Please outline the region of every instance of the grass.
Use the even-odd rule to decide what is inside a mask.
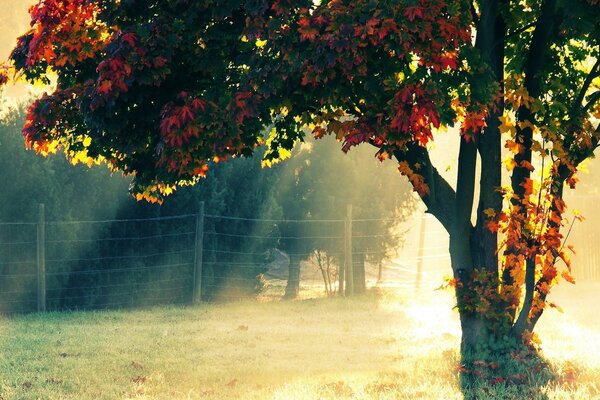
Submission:
[[[449,293],[424,291],[420,294],[406,288],[381,290],[353,299],[308,299],[290,302],[239,302],[219,305],[207,304],[184,308],[162,307],[149,310],[34,314],[0,319],[0,399],[401,399],[522,398],[581,399],[600,398],[600,323],[588,324],[593,311],[575,312],[572,316],[549,312],[542,320],[540,330],[545,355],[554,376],[549,381],[536,365],[502,365],[504,381],[462,386],[458,357],[459,331],[457,315],[451,310],[452,298]],[[588,295],[594,296],[595,286]]]

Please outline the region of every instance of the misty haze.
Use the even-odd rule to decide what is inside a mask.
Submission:
[[[600,4],[598,0],[536,0],[527,2],[402,0],[395,2],[303,0],[212,1],[4,0],[0,38],[0,331],[0,399],[600,399],[600,320],[596,314],[600,285],[600,163],[595,159],[600,145]]]

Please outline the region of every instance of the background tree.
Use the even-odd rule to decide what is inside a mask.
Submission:
[[[339,211],[336,218],[344,219],[344,208],[347,201],[369,209],[375,218],[389,213],[385,192],[394,191],[396,200],[410,198],[410,193],[400,181],[388,186],[382,177],[394,172],[370,161],[366,149],[358,149],[346,158],[332,140],[308,151],[295,151],[290,162],[262,169],[260,151],[255,158],[242,158],[212,165],[210,175],[199,185],[181,188],[164,206],[136,201],[125,194],[127,181],[106,171],[80,165],[74,167],[62,157],[41,158],[23,148],[23,139],[19,132],[25,117],[22,106],[8,113],[0,127],[0,163],[5,179],[3,196],[7,199],[0,209],[0,222],[36,222],[39,203],[45,203],[50,240],[47,244],[50,259],[59,253],[62,259],[83,260],[50,265],[53,291],[48,301],[49,308],[103,308],[118,301],[120,295],[114,292],[114,274],[87,273],[91,270],[141,268],[139,255],[181,251],[189,242],[176,243],[172,240],[124,241],[102,240],[96,245],[83,245],[86,239],[154,236],[158,238],[194,229],[194,219],[154,222],[149,221],[124,223],[125,220],[141,220],[197,213],[199,202],[204,201],[206,212],[213,216],[205,218],[204,268],[203,291],[205,299],[229,299],[255,295],[263,286],[261,275],[266,271],[268,252],[277,247],[290,251],[280,237],[286,219],[332,219],[327,213]],[[17,250],[0,244],[0,262],[3,274],[23,273],[34,265],[35,248],[30,245],[35,229],[2,228],[2,242],[24,242]],[[334,246],[326,246],[324,241],[310,238],[319,235],[343,235],[343,223],[334,227],[318,222],[320,228],[298,231],[298,222],[289,234],[297,236],[307,249],[322,249],[331,254],[343,252],[341,240]],[[152,281],[179,278],[189,272],[176,269],[168,277],[165,272],[150,271],[120,277],[119,287],[130,303],[130,293],[140,289],[156,288]],[[395,218],[387,225],[377,225],[373,238],[357,238],[357,242],[368,242],[372,263],[378,262],[389,247],[396,243],[387,230]],[[187,292],[171,292],[163,286],[160,298],[162,302],[190,300]],[[15,252],[20,252],[32,262],[30,266],[6,265],[15,259]],[[6,300],[12,300],[14,281],[4,280]],[[102,221],[107,220],[104,224],[79,223],[57,226],[52,222]],[[133,304],[143,306],[154,299],[138,295]],[[375,178],[358,180],[356,167]],[[335,170],[334,177],[322,180],[322,169]],[[305,253],[294,259],[306,259],[310,251]],[[58,277],[55,272],[70,272]],[[34,298],[24,291],[24,297]],[[408,214],[409,207],[401,210]],[[320,196],[327,199],[324,205]]]
[[[284,215],[290,219],[314,221],[319,223],[295,223],[288,226],[288,237],[308,237],[300,242],[282,243],[283,248],[296,246],[291,252],[304,254],[305,259],[311,252],[317,252],[323,263],[344,266],[344,222],[347,204],[353,206],[353,265],[356,293],[365,290],[365,261],[376,266],[393,254],[400,242],[400,235],[394,233],[394,228],[408,217],[416,204],[407,184],[398,179],[395,170],[388,165],[374,162],[368,148],[356,148],[344,157],[340,156],[339,144],[331,136],[317,140],[309,140],[295,150],[284,168],[288,176],[293,174],[294,179],[287,179],[275,192]]]
[[[119,177],[111,177],[107,170],[91,169],[82,165],[75,167],[69,164],[64,157],[41,158],[23,148],[23,137],[19,134],[25,118],[22,107],[7,112],[0,122],[0,171],[2,171],[2,194],[3,200],[0,206],[0,223],[36,223],[38,216],[38,204],[45,204],[46,221],[113,219],[118,204],[129,199],[122,193],[127,187],[127,181]],[[35,299],[35,294],[28,288],[35,288],[35,278],[27,280],[23,275],[35,276],[36,249],[35,244],[36,226],[20,225],[2,225],[0,229],[0,274],[8,276],[0,280],[0,302],[4,305]],[[68,230],[62,233],[64,239],[83,239],[92,237],[96,234],[78,225],[71,225]],[[66,258],[76,255],[80,250],[79,246],[62,243],[60,251]],[[53,272],[69,271],[69,266],[60,265]],[[51,276],[49,280],[49,286],[62,277]],[[47,252],[53,252],[55,244],[47,243]],[[49,306],[57,306],[51,300]],[[17,288],[22,290],[15,292]]]
[[[376,147],[379,158],[395,158],[424,203],[450,234],[450,250],[465,352],[506,337],[527,341],[545,307],[548,290],[559,278],[558,259],[568,264],[560,230],[565,214],[564,185],[574,186],[577,166],[598,148],[600,15],[598,0],[533,0],[528,2],[407,0],[398,2],[281,0],[195,2],[156,0],[149,3],[75,0],[49,0],[32,9],[32,30],[21,37],[12,55],[15,68],[29,80],[44,79],[49,68],[58,75],[57,91],[38,100],[30,109],[23,132],[28,145],[43,154],[61,148],[72,158],[100,160],[133,176],[133,189],[141,199],[159,200],[181,182],[195,182],[206,173],[210,160],[249,155],[262,140],[269,144],[266,160],[278,159],[304,135],[302,127],[309,126],[317,138],[330,133],[344,142],[343,149],[366,142]],[[427,146],[436,131],[461,125],[456,186],[450,185],[432,164]],[[502,187],[502,147],[509,149],[510,185]],[[480,194],[472,223],[478,154],[481,160]],[[270,124],[276,128],[264,138],[262,127]]]

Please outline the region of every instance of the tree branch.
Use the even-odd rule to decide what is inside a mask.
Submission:
[[[525,297],[523,306],[515,323],[513,328],[516,336],[521,337],[529,324],[529,316],[533,303],[535,284],[535,260],[530,258],[526,258],[525,291]]]
[[[524,86],[530,96],[534,98],[539,97],[541,89],[541,81],[538,74],[546,64],[546,49],[550,47],[553,42],[553,38],[557,33],[558,22],[556,18],[555,9],[556,0],[545,0],[541,6],[541,13],[535,24],[536,25],[529,48],[525,65],[525,73]],[[522,144],[522,151],[514,155],[514,159],[516,166],[511,177],[511,184],[513,192],[518,196],[513,200],[513,204],[519,203],[524,194],[525,189],[522,185],[531,175],[530,170],[525,166],[520,165],[524,161],[531,163],[531,148],[533,141],[533,132],[531,128],[527,126],[522,128],[517,123],[517,141]],[[517,118],[518,122],[534,121],[534,114],[527,106],[521,106],[517,111]]]
[[[479,202],[477,212],[477,219],[471,242],[474,266],[498,274],[497,234],[489,230],[487,224],[489,219],[483,211],[487,209],[493,209],[498,215],[502,208],[502,194],[497,190],[501,185],[501,135],[498,128],[500,124],[498,117],[503,115],[504,107],[504,102],[501,98],[486,120],[486,127],[478,142],[478,149],[481,161],[481,168],[479,188]],[[504,72],[504,52],[506,32],[506,25],[498,1],[488,1],[482,3],[480,20],[482,21],[477,31],[476,45],[489,65],[489,71],[482,72],[482,77],[476,80],[493,79],[499,87],[501,92],[504,92],[503,76]]]
[[[596,77],[600,76],[600,59],[598,59],[590,71],[585,80],[576,98],[572,107],[572,110],[575,110],[582,106],[583,101],[585,97],[585,94],[589,88],[592,82]],[[589,101],[584,109],[589,108],[590,103]]]
[[[450,251],[453,271],[457,271],[462,270],[470,272],[474,267],[472,254],[470,237],[473,229],[471,221],[471,215],[473,207],[474,199],[477,157],[477,144],[475,140],[467,141],[464,136],[461,139],[458,160],[458,171],[455,202],[454,201],[455,216],[455,220],[450,233]]]
[[[417,143],[411,142],[404,151],[398,150],[394,151],[394,157],[399,161],[406,161],[412,170],[420,174],[429,188],[429,194],[419,195],[427,207],[427,211],[436,217],[448,232],[450,232],[455,220],[455,212],[454,207],[456,195],[455,191],[432,164],[428,150]]]
[[[564,164],[560,164],[558,168],[558,174],[555,179],[554,183],[551,187],[551,193],[555,199],[563,199],[564,187],[564,183],[571,174],[571,170]],[[541,308],[538,313],[529,318],[529,314],[524,327],[521,327],[521,333],[525,330],[532,332],[543,312],[544,308]],[[535,284],[534,289],[538,294],[539,300],[544,304],[547,296],[547,292],[537,289],[544,283],[550,284],[550,282],[542,275]],[[562,218],[562,213],[558,207],[556,201],[552,201],[549,212],[554,213]],[[572,227],[572,224],[567,236],[563,241],[561,249],[559,250],[552,248],[550,250],[556,262],[556,258],[564,245],[568,237]],[[560,230],[561,224],[557,223],[550,219],[547,224],[554,229]],[[533,299],[533,291],[532,293],[532,301]],[[532,309],[530,305],[528,309]]]
[[[525,73],[524,86],[530,97],[539,98],[542,87],[542,82],[538,74],[544,68],[547,58],[546,50],[552,45],[554,37],[558,34],[559,21],[556,12],[556,0],[544,0],[541,5],[540,15],[535,23],[535,29],[532,36],[525,62]],[[533,133],[531,127],[517,123],[516,141],[522,145],[521,151],[513,156],[516,164],[511,177],[511,185],[513,192],[516,196],[511,200],[514,205],[520,206],[525,196],[525,188],[523,184],[532,175],[527,165],[531,163],[532,155]],[[513,334],[519,339],[530,324],[529,317],[533,303],[535,284],[535,257],[526,257],[525,296],[523,306],[513,327]],[[517,122],[534,122],[535,115],[529,107],[522,105],[517,111]],[[505,252],[507,254],[514,253],[514,248],[508,247]],[[509,270],[504,270],[504,279],[510,278]],[[526,217],[527,213],[526,207],[522,207],[520,212]]]
[[[590,108],[594,106],[597,101],[600,100],[600,91],[596,91],[589,96],[589,99],[585,106],[583,107],[583,111],[585,112],[589,111]]]

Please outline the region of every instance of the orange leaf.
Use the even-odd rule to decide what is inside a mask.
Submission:
[[[98,93],[103,94],[109,93],[111,91],[112,87],[112,82],[109,80],[104,80],[97,86]]]
[[[528,178],[525,178],[525,182],[520,185],[521,186],[525,189],[525,195],[527,196],[532,194],[533,192],[533,180]]]
[[[514,154],[515,154],[519,153],[520,149],[520,145],[515,142],[516,141],[511,140],[507,140],[504,147],[506,148]]]
[[[520,167],[524,168],[530,171],[534,171],[535,168],[533,166],[529,161],[525,160],[524,160],[520,162]]]
[[[576,283],[574,277],[567,271],[563,271],[561,274],[564,279],[568,282],[572,284],[574,284]]]

